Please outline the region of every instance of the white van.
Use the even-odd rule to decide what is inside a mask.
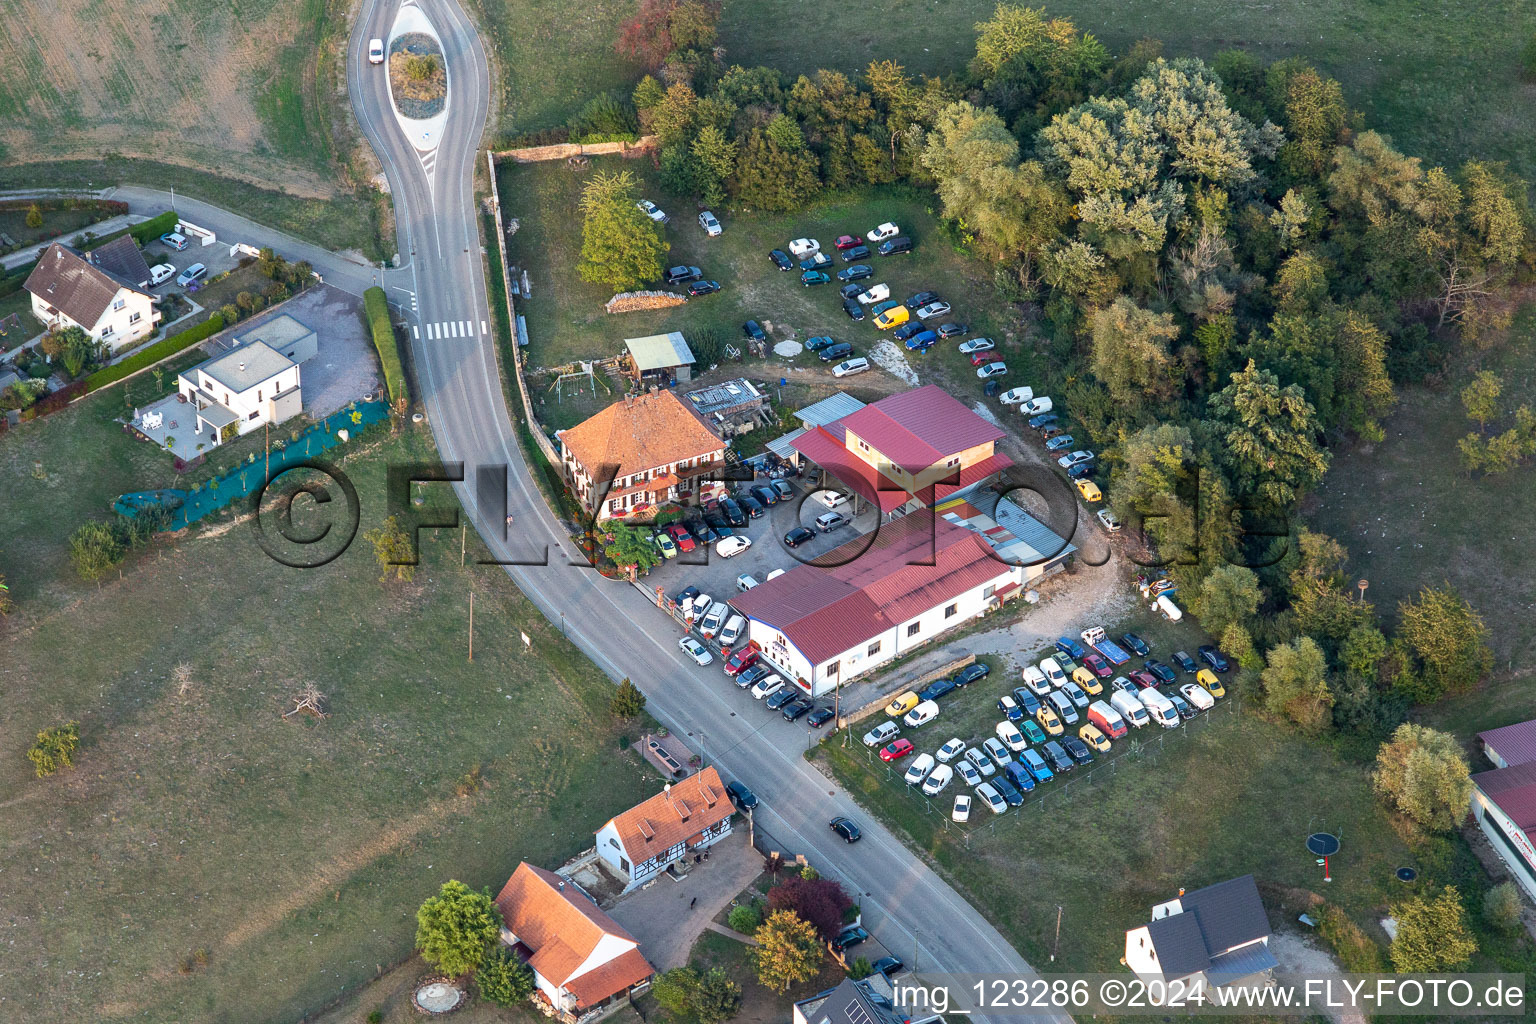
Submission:
[[[1034,397],[1020,405],[1020,412],[1025,418],[1053,411],[1053,400],[1048,396]]]
[[[1057,660],[1048,656],[1039,663],[1039,669],[1052,686],[1059,687],[1065,682],[1067,677]]]
[[[1059,690],[1053,690],[1047,698],[1064,725],[1069,726],[1078,724],[1080,720],[1076,708],[1070,698],[1063,692]]]
[[[939,706],[934,700],[928,700],[920,703],[903,717],[903,723],[910,728],[918,727],[932,721],[939,714]]]
[[[1143,690],[1137,695],[1154,721],[1166,728],[1176,728],[1181,724],[1181,720],[1172,702],[1164,695],[1156,689],[1148,688]]]
[[[840,378],[857,374],[869,370],[870,364],[866,357],[855,357],[838,364],[832,370],[833,375]]]
[[[1026,666],[1022,671],[1022,679],[1026,686],[1036,695],[1042,697],[1048,695],[1051,691],[1050,685],[1041,669],[1034,666]]]
[[[720,643],[724,646],[733,645],[742,634],[745,628],[745,618],[738,614],[731,616],[721,629],[719,636]]]
[[[1126,722],[1138,729],[1148,724],[1150,720],[1146,708],[1136,696],[1124,691],[1117,691],[1112,696],[1110,702],[1112,709],[1118,712]]]

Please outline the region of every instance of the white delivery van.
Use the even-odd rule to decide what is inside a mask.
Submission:
[[[1170,621],[1177,622],[1182,619],[1183,613],[1167,594],[1161,594],[1154,603],[1154,608]]]
[[[1150,721],[1146,708],[1141,702],[1138,697],[1124,691],[1117,691],[1111,698],[1110,704],[1113,710],[1117,711],[1122,716],[1124,721],[1139,729]]]
[[[1030,399],[1020,405],[1020,413],[1027,418],[1053,411],[1053,402],[1050,396],[1041,396]]]
[[[1073,702],[1062,690],[1053,690],[1047,698],[1064,725],[1069,726],[1077,725],[1080,720]]]
[[[903,719],[903,723],[910,728],[918,727],[932,721],[939,714],[939,706],[934,700],[928,700],[920,703],[909,712]]]
[[[1039,662],[1039,669],[1052,686],[1060,687],[1065,681],[1067,677],[1057,660],[1052,657],[1048,657]]]
[[[1164,695],[1156,689],[1148,688],[1142,690],[1137,696],[1146,709],[1152,719],[1165,728],[1175,728],[1181,724],[1181,720],[1172,702]]]
[[[721,629],[719,636],[720,643],[725,646],[733,645],[742,634],[745,628],[745,618],[738,614],[731,616]]]

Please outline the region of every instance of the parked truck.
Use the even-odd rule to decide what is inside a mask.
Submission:
[[[1129,654],[1121,647],[1109,639],[1103,627],[1094,626],[1081,632],[1081,637],[1085,644],[1092,648],[1116,666],[1124,664],[1129,660]]]

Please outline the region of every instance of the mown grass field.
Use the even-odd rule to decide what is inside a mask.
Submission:
[[[533,609],[495,567],[476,567],[477,545],[470,537],[468,570],[459,568],[459,536],[426,532],[416,582],[386,585],[364,540],[323,570],[290,570],[266,558],[243,522],[162,543],[71,606],[3,624],[0,784],[7,826],[0,838],[0,902],[7,914],[7,1017],[39,1022],[158,1020],[233,1022],[293,1021],[350,994],[411,951],[417,903],[449,877],[498,888],[521,858],[552,867],[590,843],[592,827],[653,788],[606,709],[611,685]],[[359,487],[364,531],[382,519],[385,463],[433,457],[429,434],[367,434],[340,464]],[[38,730],[69,719],[82,723],[76,769],[39,781],[22,755]],[[329,719],[281,718],[303,683],[312,681],[331,698]],[[469,592],[475,591],[475,661],[465,659]],[[460,780],[478,770],[483,784],[461,791]],[[183,663],[190,681],[184,689],[171,680]],[[453,502],[445,488],[423,511]]]
[[[1364,113],[1367,124],[1391,134],[1402,149],[1437,162],[1459,163],[1469,157],[1506,160],[1527,180],[1536,179],[1536,154],[1526,142],[1536,130],[1536,85],[1519,81],[1517,63],[1520,49],[1536,28],[1536,16],[1519,0],[1323,0],[1305,5],[1234,4],[1213,0],[1145,0],[1135,3],[1064,0],[1045,4],[1049,14],[1069,16],[1117,53],[1144,36],[1164,40],[1167,53],[1207,56],[1237,46],[1269,59],[1303,55],[1343,83],[1349,103]],[[876,5],[833,5],[811,0],[772,3],[726,0],[719,28],[728,63],[771,65],[793,75],[825,67],[856,73],[875,59],[896,59],[915,74],[948,75],[961,68],[974,50],[974,23],[990,16],[996,0],[894,0]],[[492,7],[481,20],[503,58],[504,94],[516,97],[501,108],[501,132],[509,134],[561,125],[591,93],[633,82],[610,50],[619,23],[635,6],[615,1],[563,7],[542,3],[510,10],[504,0],[481,0]],[[545,73],[551,42],[583,73],[569,76]]]

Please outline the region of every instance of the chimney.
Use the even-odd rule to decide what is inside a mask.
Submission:
[[[239,371],[244,372],[246,368],[246,365],[244,361],[239,362]]]

